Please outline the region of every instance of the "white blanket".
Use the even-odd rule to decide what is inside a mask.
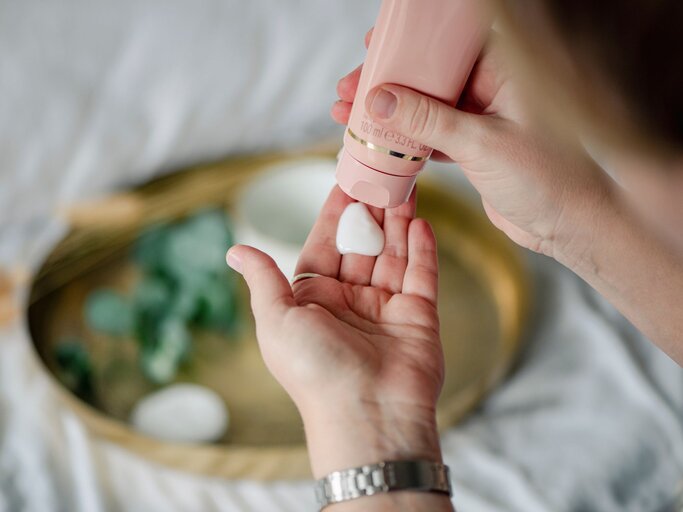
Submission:
[[[136,183],[178,166],[233,153],[305,143],[336,131],[328,116],[337,78],[363,58],[362,36],[376,14],[378,1],[284,0],[117,0],[0,0],[0,262],[8,267],[22,262],[34,268],[65,229],[53,216],[57,205]],[[537,277],[538,310],[528,345],[514,374],[465,423],[443,435],[445,457],[453,472],[454,502],[461,511],[661,511],[672,501],[683,470],[683,371],[647,342],[573,275],[543,258],[533,256],[529,261]],[[315,509],[310,482],[261,483],[212,480],[159,467],[90,436],[74,416],[57,405],[47,382],[27,356],[28,335],[22,320],[0,331],[0,511],[298,511]],[[17,294],[25,301],[26,289]]]

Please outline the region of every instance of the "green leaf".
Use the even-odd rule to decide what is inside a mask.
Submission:
[[[100,289],[94,291],[87,297],[84,308],[84,314],[87,324],[94,330],[114,336],[124,336],[132,333],[134,324],[134,315],[132,306],[123,295],[112,289]]]
[[[166,252],[164,256],[164,269],[179,280],[186,280],[187,276],[196,273],[217,272],[225,270],[225,254],[231,242],[231,237],[224,214],[218,211],[206,211],[195,215],[172,229],[167,238]]]
[[[139,239],[134,250],[134,257],[142,269],[143,276],[133,295],[134,317],[134,332],[141,349],[141,365],[146,376],[155,383],[165,383],[175,378],[179,365],[190,356],[192,340],[190,328],[199,327],[226,332],[234,326],[236,316],[235,277],[227,268],[224,257],[233,240],[228,218],[222,209],[207,209],[199,212],[178,223],[160,225],[150,228]]]
[[[142,367],[145,374],[152,382],[159,384],[166,384],[175,378],[179,366],[187,357],[190,351],[191,335],[185,323],[177,317],[169,317],[160,322],[157,330],[155,343],[145,348],[142,353]]]
[[[173,298],[172,287],[168,280],[158,276],[152,275],[150,276],[144,276],[140,282],[136,286],[133,296],[133,304],[136,315],[147,313],[158,314],[162,314],[169,308]]]
[[[157,351],[176,358],[180,361],[188,354],[190,346],[192,340],[190,332],[183,320],[177,317],[168,317],[159,325],[159,342]]]
[[[196,321],[199,326],[224,332],[228,332],[231,328],[234,322],[236,315],[236,299],[233,281],[229,276],[222,275],[208,281],[202,289],[199,295],[199,306]]]
[[[145,230],[138,239],[133,250],[133,258],[135,262],[148,272],[157,272],[161,270],[163,259],[166,249],[167,236],[173,228],[167,224],[158,224],[150,227]]]
[[[154,383],[160,385],[169,383],[174,379],[177,373],[178,363],[177,359],[165,354],[158,354],[154,352],[143,352],[141,360],[141,365],[145,376]]]
[[[88,401],[92,401],[93,396],[92,369],[92,364],[88,353],[82,341],[75,338],[66,338],[58,342],[55,347],[54,352],[55,361],[57,366],[57,374],[60,381],[69,389],[82,398]]]

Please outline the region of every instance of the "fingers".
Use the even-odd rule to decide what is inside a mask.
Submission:
[[[338,81],[337,90],[340,100],[334,103],[331,111],[331,115],[335,122],[345,125],[348,124],[352,105],[356,94],[362,70],[362,63],[350,73]],[[374,28],[372,28],[366,33],[365,40],[365,46],[368,47],[373,33]]]
[[[368,48],[374,31],[374,27],[373,27],[366,33],[364,42],[366,47],[367,48]]]
[[[358,285],[368,285],[370,284],[376,259],[376,257],[367,256],[356,254],[347,254],[342,257],[339,275],[340,281]],[[384,214],[383,208],[367,207],[381,228],[383,224]]]
[[[242,274],[250,290],[252,308],[257,322],[263,322],[273,318],[273,314],[279,314],[288,308],[295,305],[291,287],[288,281],[270,256],[252,247],[240,245],[236,245],[229,250],[226,256],[227,264],[236,271]]]
[[[340,100],[334,103],[331,110],[332,118],[337,122],[344,125],[348,124],[352,106],[358,85],[362,68],[362,64],[340,80],[337,85],[337,90]]]
[[[341,257],[336,247],[336,234],[339,217],[347,205],[353,201],[336,185],[330,193],[320,213],[318,218],[307,239],[299,258],[295,273],[298,274],[311,272],[334,278],[338,277],[340,269]]]
[[[350,116],[352,105],[353,104],[340,100],[333,104],[331,111],[331,115],[335,122],[344,125],[348,124]]]
[[[371,285],[386,290],[391,293],[400,293],[402,289],[404,276],[408,262],[408,232],[409,226],[415,215],[416,201],[416,189],[413,189],[409,201],[396,208],[386,210],[383,225],[385,236],[385,246],[382,254],[377,257],[371,280]]]
[[[482,50],[471,72],[466,85],[459,100],[459,108],[466,111],[476,113],[493,113],[497,111],[496,99],[500,94],[501,90],[508,81],[510,77],[503,45],[507,44],[492,30],[487,43]],[[510,100],[506,94],[505,104]]]
[[[402,293],[421,297],[436,306],[438,294],[438,261],[436,239],[429,223],[422,219],[415,219],[410,224],[408,232],[408,262],[403,283]]]
[[[362,69],[362,65],[360,65],[347,75],[340,79],[337,85],[337,92],[340,99],[345,102],[353,103],[355,97],[359,82]]]
[[[484,116],[464,112],[408,88],[392,84],[385,84],[370,91],[366,99],[366,109],[373,119],[384,126],[444,153],[458,162],[463,150],[480,141],[488,119]]]

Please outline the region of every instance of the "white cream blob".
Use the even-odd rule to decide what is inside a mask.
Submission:
[[[155,438],[167,441],[189,443],[199,443],[215,441],[221,438],[227,430],[229,418],[227,408],[218,394],[208,388],[194,384],[174,384],[143,397],[135,406],[131,414],[131,422],[136,430]]]
[[[361,202],[355,202],[348,205],[340,217],[337,230],[336,241],[336,245],[340,254],[358,254],[370,256],[375,256],[380,255],[384,247],[385,239],[383,230],[377,223],[365,204]]]

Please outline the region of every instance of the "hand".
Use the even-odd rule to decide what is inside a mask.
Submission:
[[[243,274],[250,289],[260,348],[268,368],[296,403],[305,425],[314,474],[321,477],[335,470],[390,459],[425,458],[439,461],[441,457],[435,423],[435,407],[444,377],[443,359],[437,311],[437,259],[435,238],[427,222],[415,218],[415,191],[408,203],[394,209],[371,211],[384,230],[386,242],[383,253],[376,258],[358,255],[339,255],[335,243],[338,218],[351,200],[336,186],[331,193],[303,249],[296,273],[313,272],[322,276],[299,281],[291,286],[270,257],[254,248],[239,246],[231,247],[227,257],[230,266]]]
[[[683,315],[676,309],[683,299],[683,274],[680,254],[638,217],[612,181],[586,153],[578,142],[567,142],[539,121],[528,115],[513,75],[505,66],[506,60],[497,37],[493,37],[480,56],[458,105],[454,108],[404,87],[385,84],[370,92],[364,100],[366,109],[377,123],[434,148],[459,164],[466,176],[481,195],[484,207],[492,222],[518,244],[556,259],[574,271],[606,297],[648,337],[683,365],[683,345],[679,342],[683,328]],[[332,107],[332,117],[346,125],[360,76],[360,67],[339,82],[338,90],[341,100]],[[373,102],[380,93],[394,98],[393,106],[387,101]],[[372,106],[385,105],[383,110],[374,110]]]
[[[579,258],[591,236],[583,233],[581,247],[576,242],[575,226],[591,226],[589,215],[610,196],[610,180],[577,144],[562,144],[548,135],[548,127],[540,125],[526,113],[512,75],[505,66],[505,61],[495,36],[482,53],[470,77],[457,109],[398,85],[386,84],[370,92],[365,100],[367,110],[374,120],[388,128],[435,148],[437,157],[445,155],[459,164],[466,176],[481,195],[484,208],[491,221],[514,241],[527,248],[561,259],[567,264]],[[341,99],[332,108],[332,118],[343,124],[347,123],[359,80],[361,67],[339,81],[338,90]],[[387,103],[373,101],[379,94],[387,95],[394,107],[375,112],[373,106]]]

